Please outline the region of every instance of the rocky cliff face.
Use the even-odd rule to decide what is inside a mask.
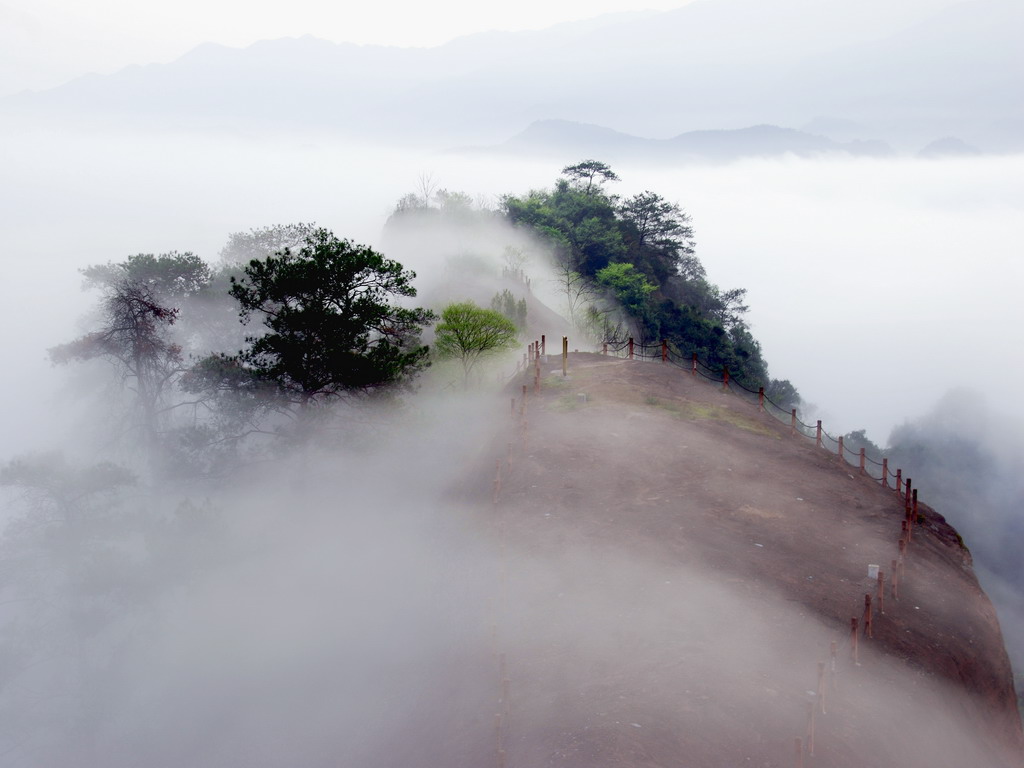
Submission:
[[[795,765],[1008,766],[1021,764],[1022,736],[1010,666],[994,611],[973,574],[969,552],[943,519],[923,504],[902,558],[899,544],[905,506],[897,494],[781,424],[750,402],[670,365],[571,354],[567,378],[555,357],[542,367],[541,386],[535,393],[532,374],[515,383],[506,439],[493,448],[488,476],[467,480],[467,487],[488,498],[478,522],[501,557],[494,579],[491,624],[496,697],[494,761],[512,766],[642,766]],[[868,577],[873,564],[883,572],[883,581]],[[870,631],[864,606],[871,596]]]

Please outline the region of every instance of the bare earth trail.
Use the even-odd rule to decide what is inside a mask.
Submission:
[[[484,765],[553,766],[1021,766],[1021,731],[1008,661],[993,608],[981,590],[957,534],[929,507],[912,534],[898,601],[887,584],[881,614],[869,563],[889,572],[901,531],[904,505],[896,495],[734,394],[669,365],[573,353],[564,379],[556,357],[543,367],[541,391],[534,393],[531,376],[515,383],[505,436],[481,458],[492,468],[467,483],[467,491],[481,503],[476,525],[500,555],[488,620],[494,674],[494,713],[479,712],[472,718],[495,732]],[[853,661],[849,620],[862,620],[867,593],[874,595],[873,639],[858,633],[858,664]],[[496,501],[491,503],[496,464],[501,466]],[[530,387],[523,410],[520,384]]]

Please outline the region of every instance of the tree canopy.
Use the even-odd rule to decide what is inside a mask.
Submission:
[[[481,308],[471,301],[449,304],[441,311],[440,321],[435,328],[436,338],[435,345],[439,356],[458,359],[462,364],[466,384],[474,367],[485,357],[513,348],[517,342],[517,331],[515,323],[500,312],[492,309]]]
[[[574,323],[582,316],[595,331],[612,334],[625,323],[641,342],[670,341],[685,357],[695,352],[710,366],[728,366],[732,377],[753,387],[770,383],[760,348],[746,324],[745,288],[722,289],[709,281],[697,254],[692,220],[681,206],[648,189],[623,200],[605,192],[604,183],[620,179],[608,165],[595,159],[566,166],[552,189],[533,190],[522,196],[506,195],[501,204],[509,222],[531,231],[548,245],[553,256],[559,290],[563,293]],[[604,301],[592,297],[604,295]]]
[[[242,366],[263,380],[271,382],[288,398],[303,404],[344,395],[368,393],[387,385],[405,382],[427,363],[427,347],[418,342],[422,326],[434,318],[431,312],[420,308],[405,308],[393,302],[399,298],[417,295],[412,283],[415,274],[371,249],[339,238],[323,228],[307,236],[298,252],[288,249],[246,265],[242,278],[232,278],[230,293],[240,305],[240,315],[246,323],[254,316],[262,321],[260,332],[247,338],[247,346],[236,356]]]

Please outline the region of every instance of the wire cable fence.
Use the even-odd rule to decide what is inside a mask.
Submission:
[[[908,578],[905,569],[910,544],[915,535],[913,530],[925,522],[924,511],[918,504],[918,491],[898,468],[894,474],[889,471],[887,457],[869,457],[863,445],[852,448],[845,444],[848,436],[834,436],[823,429],[821,419],[812,424],[800,420],[797,408],[787,408],[771,399],[762,385],[754,389],[750,382],[731,376],[727,366],[704,363],[694,351],[688,355],[663,340],[660,344],[640,343],[629,339],[608,341],[601,344],[602,354],[642,361],[660,361],[720,387],[725,392],[741,399],[789,426],[792,433],[814,441],[817,447],[837,457],[847,469],[855,467],[865,476],[894,491],[905,509],[895,557],[878,557],[879,562],[868,566],[869,583],[861,585],[847,625],[837,616],[839,635],[831,639],[828,655],[822,655],[817,662],[817,689],[807,688],[807,715],[799,736],[794,738],[796,766],[804,766],[804,755],[814,758],[816,719],[828,715],[826,700],[834,697],[840,689],[837,681],[842,670],[851,674],[864,663],[870,663],[871,655],[862,656],[861,650],[867,651],[874,636],[874,626],[898,611]],[[515,371],[534,374],[534,393],[539,391],[540,360],[546,360],[544,336],[532,343]],[[524,384],[519,404],[514,397],[510,408],[514,419],[518,413],[521,448],[525,453],[528,443],[527,416],[528,385]],[[500,718],[498,724],[498,767],[506,767]],[[498,461],[493,500],[497,504],[500,500],[502,464]],[[562,337],[562,374],[566,374],[567,337]],[[503,701],[507,700],[508,679],[502,669]],[[513,445],[510,441],[507,468],[512,468]],[[887,597],[891,608],[884,610]],[[502,717],[508,718],[507,708]]]
[[[674,344],[665,340],[655,343],[649,340],[621,339],[612,338],[602,342],[601,352],[606,355],[643,361],[668,363],[710,383],[721,385],[722,389],[757,407],[790,427],[792,432],[815,442],[817,446],[837,456],[847,468],[854,468],[882,486],[903,493],[904,487],[901,472],[892,473],[888,467],[888,458],[869,456],[864,446],[853,447],[844,444],[844,437],[833,436],[823,429],[820,420],[813,424],[801,420],[797,409],[775,402],[762,386],[736,375],[724,364],[701,360],[697,352],[686,353]]]

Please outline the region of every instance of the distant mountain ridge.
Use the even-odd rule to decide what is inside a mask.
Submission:
[[[725,162],[745,157],[774,156],[789,154],[805,157],[826,154],[884,157],[894,153],[889,145],[879,140],[838,142],[824,136],[794,129],[770,125],[758,125],[740,129],[690,131],[668,139],[645,139],[599,126],[563,120],[544,120],[532,123],[528,128],[500,145],[471,151],[550,156],[573,158],[580,156],[600,157],[612,162],[627,161],[677,162],[684,161]]]
[[[309,36],[260,42],[240,50],[205,44],[169,64],[128,68],[112,75],[84,77],[55,89],[0,98],[0,114],[12,119],[19,115],[151,124],[261,126],[435,146],[498,142],[536,121],[555,119],[606,126],[635,135],[666,136],[720,126],[835,124],[863,126],[864,135],[827,138],[880,138],[915,150],[942,136],[955,136],[983,150],[1023,149],[1024,104],[1019,96],[1024,79],[1024,49],[1016,40],[1024,24],[1024,5],[1016,0],[977,0],[941,8],[943,0],[908,0],[896,6],[877,0],[839,6],[806,0],[699,0],[669,12],[637,14],[560,25],[541,31],[471,35],[435,48],[395,48],[332,43]]]

